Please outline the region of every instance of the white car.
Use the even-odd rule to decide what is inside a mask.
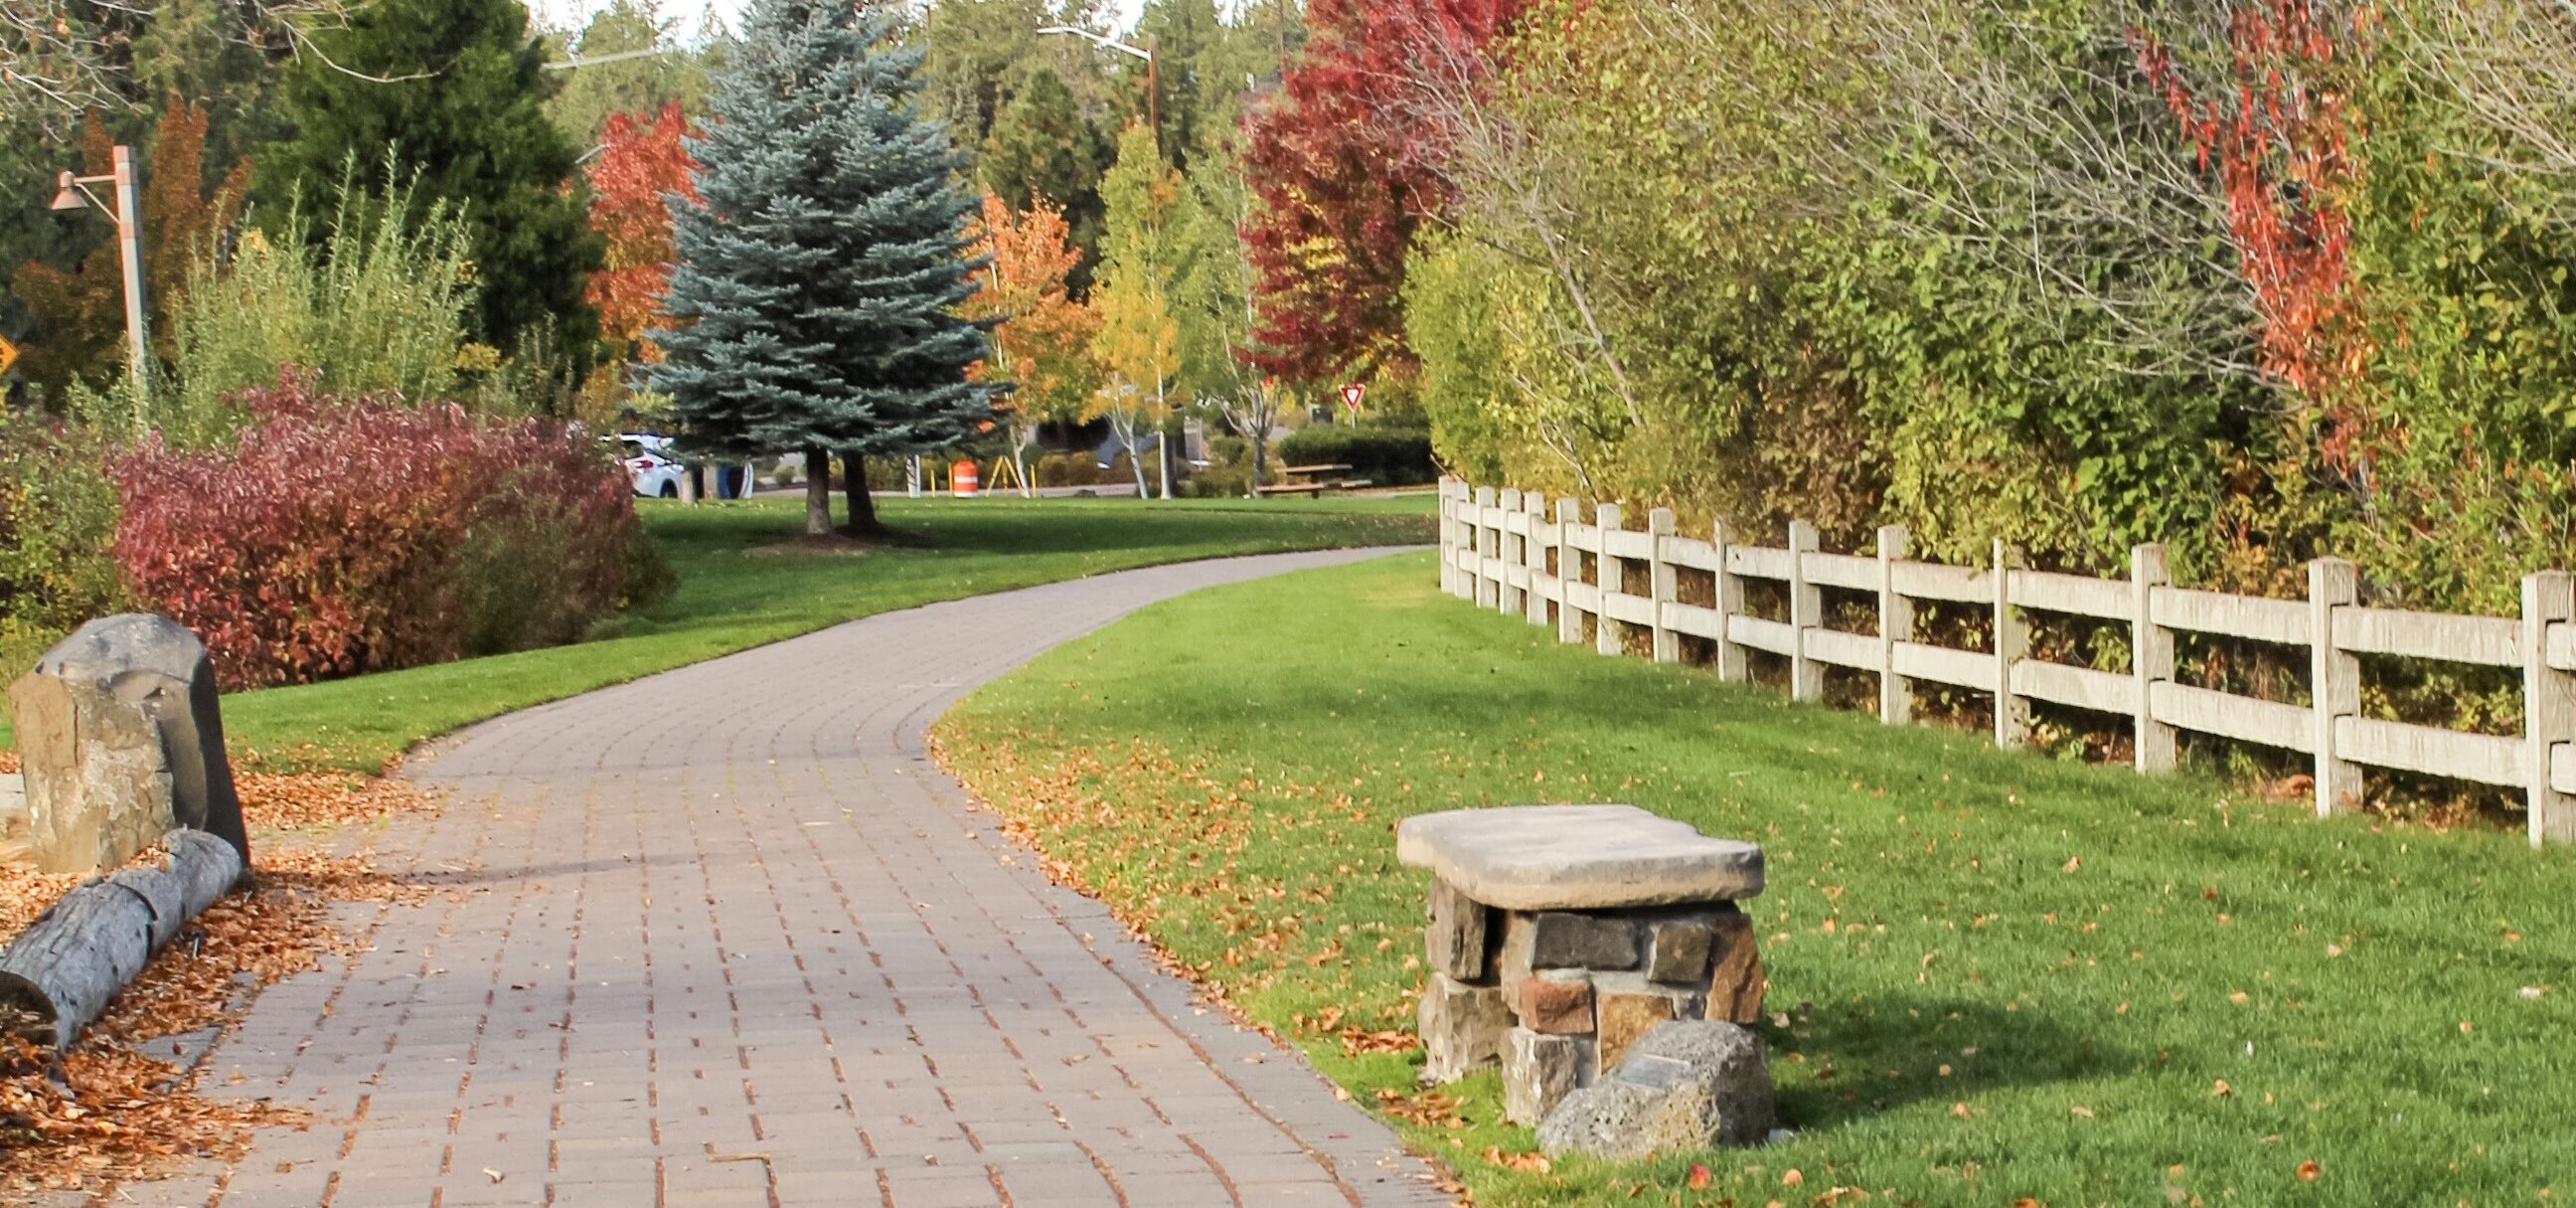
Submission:
[[[617,436],[621,458],[628,472],[634,495],[679,499],[686,468],[674,457],[669,437],[645,433],[621,433]]]

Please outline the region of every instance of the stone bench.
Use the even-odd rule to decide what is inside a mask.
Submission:
[[[1757,844],[1708,837],[1688,825],[1625,804],[1469,808],[1406,818],[1397,828],[1397,858],[1432,872],[1426,945],[1430,974],[1419,1009],[1427,1083],[1449,1082],[1488,1065],[1502,1066],[1508,1117],[1535,1125],[1566,1096],[1613,1067],[1638,1038],[1663,1021],[1707,1019],[1751,1026],[1760,1019],[1765,982],[1750,918],[1735,905],[1763,890],[1762,850]]]

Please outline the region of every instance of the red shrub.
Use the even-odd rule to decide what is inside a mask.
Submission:
[[[572,640],[592,621],[618,606],[627,556],[639,537],[626,482],[598,449],[556,421],[476,419],[448,403],[413,407],[391,397],[349,398],[320,391],[314,375],[289,370],[274,389],[247,391],[234,400],[254,416],[227,448],[180,452],[151,436],[109,465],[124,503],[113,552],[137,597],[199,633],[228,688],[291,683]]]

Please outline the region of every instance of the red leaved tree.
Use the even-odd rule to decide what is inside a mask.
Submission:
[[[698,196],[692,179],[693,161],[682,140],[691,133],[689,120],[674,101],[647,122],[627,113],[611,114],[602,129],[600,151],[589,175],[594,195],[589,223],[607,239],[602,269],[591,275],[587,297],[599,310],[603,340],[632,348],[648,360],[659,353],[641,334],[652,324],[667,287],[673,254],[672,218],[665,197],[674,193],[694,199]]]
[[[2359,377],[2372,350],[2352,272],[2350,196],[2361,169],[2353,147],[2359,127],[2337,78],[2338,60],[2349,62],[2368,52],[2366,16],[2337,21],[2319,0],[2245,0],[2230,14],[2227,81],[2196,90],[2166,44],[2138,30],[2130,31],[2142,71],[2176,118],[2204,168],[2217,174],[2229,233],[2260,324],[2259,349],[2264,370],[2305,403],[2319,457],[2330,470],[2349,478],[2358,466],[2366,419]]]
[[[1245,235],[1256,279],[1255,365],[1295,381],[1315,382],[1410,362],[1402,340],[1402,290],[1406,255],[1419,223],[1442,212],[1450,195],[1440,174],[1444,141],[1432,99],[1474,82],[1491,41],[1520,13],[1521,0],[1316,0],[1307,11],[1310,40],[1273,100],[1247,119],[1246,171],[1257,202]]]

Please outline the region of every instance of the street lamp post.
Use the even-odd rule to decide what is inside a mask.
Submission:
[[[147,338],[143,287],[138,174],[130,145],[117,145],[112,148],[112,172],[103,176],[79,176],[68,170],[59,174],[59,188],[50,208],[62,212],[93,205],[110,214],[115,222],[119,241],[129,353],[129,368],[138,425],[142,422],[147,391]],[[87,187],[98,182],[112,184],[113,205],[102,200]]]
[[[1129,55],[1145,62],[1147,69],[1147,91],[1149,126],[1159,147],[1160,130],[1159,115],[1159,71],[1158,38],[1149,36],[1147,48],[1140,48],[1093,31],[1070,25],[1042,27],[1036,32],[1041,35],[1071,35],[1089,40],[1105,49]]]

